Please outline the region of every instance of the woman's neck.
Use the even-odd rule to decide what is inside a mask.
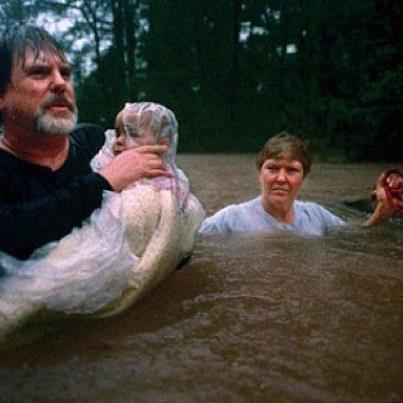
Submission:
[[[64,135],[52,135],[46,136],[38,134],[37,136],[23,136],[2,134],[0,137],[0,148],[8,152],[18,158],[31,163],[47,167],[52,170],[56,170],[62,166],[68,156],[69,144],[68,137]]]
[[[289,205],[283,205],[285,204],[278,205],[271,203],[267,200],[262,197],[261,202],[262,200],[262,206],[265,211],[272,216],[278,221],[285,224],[291,224],[294,222],[295,218],[294,206],[293,203]]]

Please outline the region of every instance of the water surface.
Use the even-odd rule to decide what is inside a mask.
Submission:
[[[243,236],[206,235],[199,238],[192,258],[186,266],[169,277],[144,299],[118,317],[94,322],[75,321],[46,325],[35,325],[26,331],[32,341],[21,346],[16,341],[0,353],[0,401],[182,402],[403,402],[403,234],[401,224],[396,223],[368,231],[352,226],[323,238],[309,238],[286,234]],[[213,156],[181,155],[178,164],[189,176],[193,190],[210,214],[229,203],[239,202],[255,196],[259,189],[252,155]],[[376,164],[316,164],[304,187],[301,198],[320,202],[353,224],[363,220],[366,214],[344,204],[367,197],[379,172],[388,166]]]

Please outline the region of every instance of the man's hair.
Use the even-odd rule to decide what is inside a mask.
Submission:
[[[303,166],[303,171],[304,177],[307,176],[310,171],[313,159],[309,147],[309,142],[302,140],[296,136],[284,131],[272,137],[266,142],[256,158],[256,166],[259,171],[266,160],[271,159],[275,159],[288,158],[299,161]]]
[[[31,25],[14,25],[4,31],[1,36],[0,41],[0,96],[4,95],[11,80],[12,69],[19,63],[25,64],[26,50],[32,50],[35,59],[39,57],[42,51],[47,51],[55,54],[61,58],[61,60],[66,61],[65,55],[61,46],[56,39],[51,36],[47,31],[42,28]]]

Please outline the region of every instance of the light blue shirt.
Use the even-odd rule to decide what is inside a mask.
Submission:
[[[295,219],[293,223],[289,224],[282,223],[265,211],[262,205],[260,196],[244,203],[233,205],[229,205],[203,221],[200,232],[205,233],[256,232],[271,232],[277,230],[283,230],[297,232],[312,235],[322,235],[334,228],[345,224],[344,221],[317,203],[300,201],[295,201],[294,205]]]

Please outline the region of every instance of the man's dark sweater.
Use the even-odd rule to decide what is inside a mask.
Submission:
[[[103,190],[111,190],[109,183],[100,175],[91,171],[90,162],[93,157],[101,147],[104,141],[103,130],[96,125],[80,125],[71,133],[69,153],[65,163],[56,171],[21,160],[0,149],[0,251],[22,259],[28,258],[35,249],[51,241],[58,240],[69,233],[73,228],[78,226],[97,208],[101,205]]]

